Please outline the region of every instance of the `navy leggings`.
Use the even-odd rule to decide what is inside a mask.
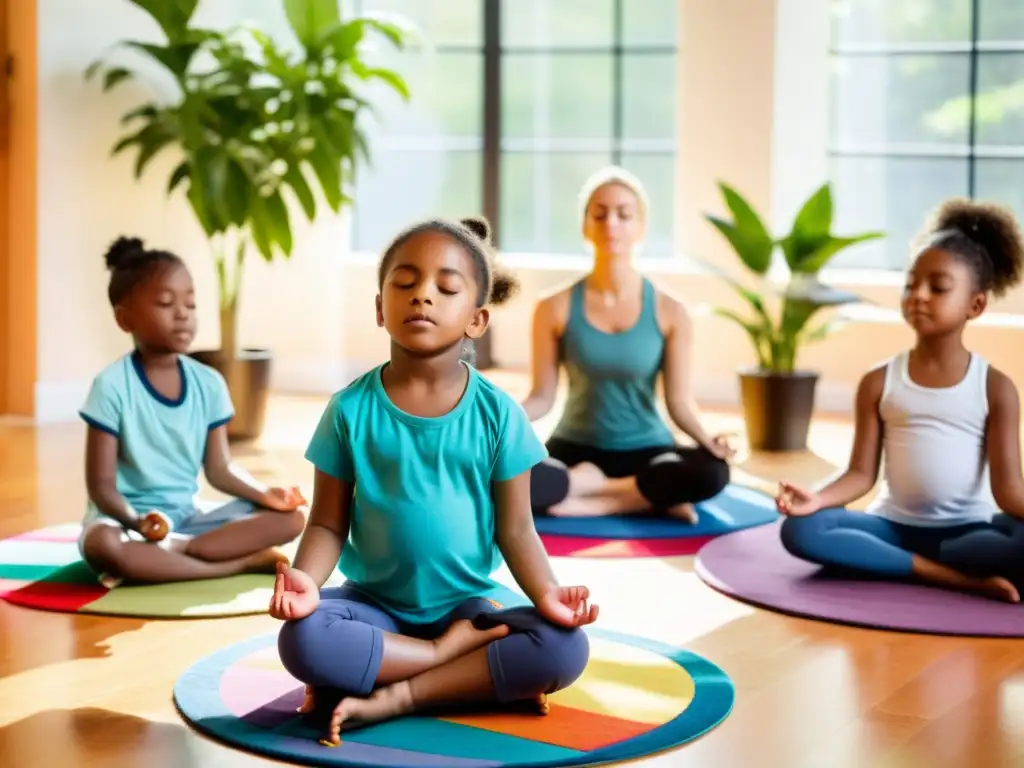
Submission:
[[[838,508],[829,508],[807,516],[786,518],[781,525],[781,541],[786,550],[796,557],[819,564],[897,579],[911,576],[913,555],[919,555],[975,577],[1001,575],[1015,580],[1024,574],[1024,524],[1004,514],[995,515],[992,522],[980,522],[944,527],[927,527],[899,524],[874,515]]]
[[[347,585],[322,590],[320,603],[314,614],[299,620],[286,622],[279,633],[278,647],[283,666],[297,679],[309,685],[351,695],[366,696],[372,692],[382,661],[385,632],[429,639],[437,638],[456,620],[469,619],[481,626],[500,618],[507,616],[510,634],[488,645],[489,666],[498,703],[528,700],[566,688],[582,674],[589,660],[589,642],[584,630],[558,627],[542,619],[532,606],[504,611],[484,598],[472,598],[465,601],[442,620],[427,625],[413,625],[398,620],[370,601],[359,589]]]
[[[531,475],[531,493],[534,512],[541,512],[561,502],[569,495],[569,468],[584,462],[594,464],[608,477],[616,478],[636,476],[638,488],[654,509],[662,509],[683,503],[696,503],[714,497],[724,489],[730,480],[729,464],[702,448],[665,445],[626,451],[611,451],[575,443],[559,438],[550,438],[546,444],[550,457],[533,468]]]

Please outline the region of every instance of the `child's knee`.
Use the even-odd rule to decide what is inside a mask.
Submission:
[[[282,518],[281,522],[282,532],[284,539],[281,543],[288,543],[296,539],[303,533],[306,523],[306,517],[301,511],[295,510],[295,511],[284,513],[274,513]]]
[[[810,543],[817,532],[817,525],[813,515],[794,517],[786,517],[780,527],[780,537],[783,548],[793,556],[802,558],[806,556],[812,547]]]
[[[123,532],[120,527],[104,523],[94,522],[83,532],[80,549],[82,556],[87,565],[98,573],[114,573],[123,577],[127,575],[123,573]]]
[[[299,620],[285,621],[278,634],[278,649],[280,658],[285,669],[294,677],[304,683],[317,684],[319,676],[316,671],[321,653],[321,629],[317,613]]]
[[[322,602],[318,609],[305,618],[285,622],[278,633],[278,652],[283,666],[297,680],[310,685],[335,688],[365,696],[371,692],[383,651],[383,639],[380,629],[354,619],[346,606],[336,606],[326,610]]]
[[[491,645],[491,666],[498,700],[504,702],[523,700],[542,694],[550,694],[568,687],[582,675],[589,660],[589,638],[582,629],[570,629],[546,624],[527,634],[513,634]]]

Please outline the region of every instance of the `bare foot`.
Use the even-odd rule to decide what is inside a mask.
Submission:
[[[536,704],[539,715],[548,715],[550,711],[550,706],[548,702],[546,694],[541,694],[537,695]]]
[[[438,665],[464,656],[492,642],[508,635],[510,629],[505,625],[501,625],[485,630],[476,629],[470,620],[460,620],[452,623],[450,627],[440,636],[434,642],[438,650]]]
[[[669,517],[691,524],[696,524],[698,520],[698,514],[693,504],[689,503],[683,503],[666,508],[666,513]]]
[[[597,465],[587,462],[583,462],[568,469],[570,487],[568,496],[586,496],[600,491],[607,482],[607,477]]]
[[[402,681],[378,689],[367,698],[347,697],[341,700],[333,712],[328,735],[320,741],[326,746],[338,746],[341,742],[340,734],[343,727],[349,729],[397,717],[413,711],[414,703],[409,682]]]
[[[1012,603],[1020,603],[1020,596],[1018,590],[1010,581],[1002,577],[993,576],[980,581],[979,586],[979,591],[988,596],[1001,601]]]
[[[314,687],[306,684],[304,692],[304,702],[297,708],[296,712],[305,714],[314,711],[315,702]]]
[[[285,553],[275,547],[270,547],[252,554],[246,558],[244,568],[245,572],[254,573],[276,573],[276,569],[279,562],[288,565],[290,564],[289,558]]]

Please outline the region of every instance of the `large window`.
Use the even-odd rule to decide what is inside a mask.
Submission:
[[[910,240],[919,231],[928,212],[947,196],[966,196],[1005,203],[1024,218],[1024,0],[833,0],[832,53],[831,175],[836,197],[837,227],[846,230],[882,229],[887,238],[860,246],[837,258],[835,267],[902,269],[907,262]]]
[[[503,252],[550,254],[579,253],[582,248],[576,194],[585,178],[604,164],[617,163],[638,175],[648,188],[653,207],[645,255],[672,255],[674,243],[676,100],[676,0],[362,0],[362,10],[394,12],[414,21],[423,33],[423,44],[412,51],[382,54],[385,62],[407,76],[414,97],[408,105],[393,97],[381,104],[380,117],[369,129],[373,160],[357,180],[353,233],[355,250],[377,251],[403,226],[421,216],[483,214],[492,219]]]

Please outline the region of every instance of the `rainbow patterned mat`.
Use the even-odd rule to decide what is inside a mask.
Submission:
[[[109,590],[99,584],[95,575],[80,558],[77,542],[81,528],[77,523],[44,528],[0,541],[0,598],[16,605],[51,611],[152,618],[206,618],[265,613],[273,590],[273,576],[250,574],[218,579],[150,586],[122,586]]]
[[[195,663],[176,681],[174,699],[181,715],[200,731],[238,748],[289,762],[308,765],[439,768],[489,768],[493,766],[578,766],[633,759],[680,746],[713,728],[728,716],[734,701],[734,686],[721,668],[687,651],[640,638],[589,628],[591,659],[582,677],[568,689],[549,696],[550,714],[499,712],[433,717],[408,717],[343,733],[340,747],[325,747],[318,742],[319,732],[295,711],[303,700],[303,686],[280,666],[275,635],[263,636],[228,647]]]

